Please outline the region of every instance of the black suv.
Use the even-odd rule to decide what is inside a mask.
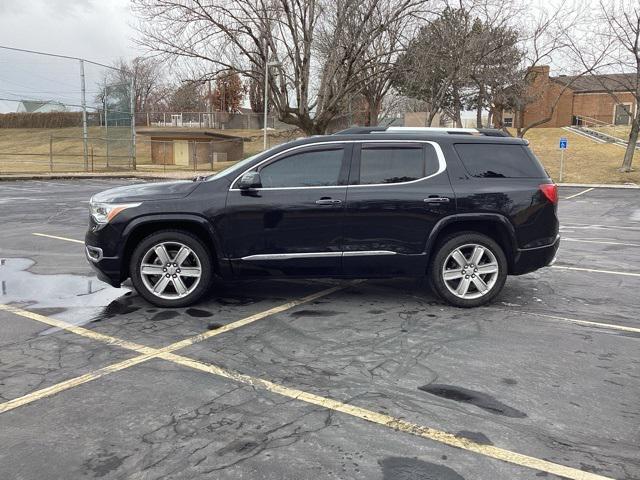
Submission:
[[[101,279],[116,287],[129,277],[140,295],[157,306],[176,307],[192,304],[207,291],[214,277],[225,279],[286,276],[354,278],[428,276],[432,289],[447,302],[458,307],[474,307],[492,300],[503,288],[507,274],[524,274],[552,263],[559,245],[556,187],[524,141],[493,130],[389,128],[354,128],[332,135],[306,138],[283,144],[240,162],[212,176],[186,181],[132,185],[108,190],[92,197],[90,226],[85,239],[87,257]]]

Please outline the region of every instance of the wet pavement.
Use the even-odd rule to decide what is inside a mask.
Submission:
[[[571,467],[566,476],[573,479],[580,470],[615,479],[640,478],[640,348],[640,256],[640,190],[596,189],[566,200],[585,188],[561,188],[562,241],[557,267],[510,279],[494,304],[473,310],[454,309],[435,299],[420,280],[370,280],[356,284],[330,281],[284,281],[239,282],[217,287],[208,299],[191,308],[160,309],[147,304],[128,288],[115,289],[97,280],[87,265],[81,244],[32,234],[38,233],[78,240],[83,239],[89,195],[128,180],[12,181],[0,184],[1,227],[0,232],[0,304],[22,308],[22,313],[0,309],[0,478],[194,479],[199,478],[446,480],[557,478],[542,462]],[[128,365],[148,349],[159,349],[186,339],[175,361],[155,357]],[[376,415],[435,429],[419,435],[375,419]],[[281,309],[284,304],[325,290],[335,284],[342,288]],[[509,463],[499,459],[503,450],[533,457]],[[451,448],[436,432],[453,433],[464,448]],[[338,406],[316,399],[333,399]]]

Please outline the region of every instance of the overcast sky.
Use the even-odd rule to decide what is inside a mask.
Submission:
[[[110,64],[120,57],[132,58],[138,53],[132,40],[135,33],[130,25],[133,19],[129,7],[129,0],[0,0],[0,45],[21,48],[84,58],[106,64]],[[79,103],[79,68],[76,62],[10,52],[0,49],[0,98],[48,99],[54,97],[64,102]],[[90,102],[97,91],[96,86],[104,73],[100,69],[88,65],[86,69],[88,96]],[[15,103],[0,100],[0,112],[15,110]]]
[[[112,65],[119,57],[130,59],[142,53],[132,40],[136,33],[132,25],[135,19],[130,10],[130,0],[0,0],[0,46],[8,46],[78,57]],[[63,60],[7,51],[0,48],[0,112],[15,111],[16,101],[22,99],[55,100],[72,105],[80,103],[79,67],[76,61]],[[87,101],[93,102],[104,76],[104,69],[86,64]],[[512,0],[554,11],[561,0]],[[583,4],[588,0],[579,0]]]

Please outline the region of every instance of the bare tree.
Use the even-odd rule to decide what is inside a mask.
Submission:
[[[621,172],[630,172],[635,151],[637,147],[640,127],[640,7],[636,1],[628,0],[600,0],[599,28],[590,31],[589,41],[584,45],[574,44],[573,52],[583,65],[593,64],[595,59],[601,59],[593,70],[597,75],[593,77],[614,100],[616,104],[621,106],[631,120],[631,126],[628,138],[628,142],[621,168]],[[622,99],[625,94],[633,99],[630,106]],[[635,112],[632,104],[635,103]]]
[[[134,88],[135,106],[136,112],[152,111],[156,105],[164,100],[165,89],[162,80],[162,64],[157,58],[136,57],[129,61],[120,58],[114,65],[117,70],[109,70],[103,82],[99,87],[99,92],[97,99],[103,104],[105,94],[104,89],[105,85],[114,87],[117,96],[118,92],[125,92],[124,96],[129,97],[129,86],[132,79],[134,83]],[[108,93],[112,95],[110,88]]]
[[[532,8],[524,15],[518,28],[523,32],[521,47],[524,52],[524,57],[519,76],[507,90],[510,94],[509,102],[516,115],[518,136],[523,138],[530,129],[543,125],[552,120],[556,110],[565,93],[569,92],[573,84],[583,76],[589,74],[602,59],[598,58],[588,64],[582,65],[573,64],[569,65],[574,75],[566,82],[556,85],[547,85],[535,90],[528,87],[536,82],[541,74],[540,66],[552,64],[555,57],[562,57],[567,61],[570,57],[569,53],[574,42],[573,36],[589,14],[589,9],[581,8],[580,4],[571,4],[568,0],[564,0],[553,10],[538,8]],[[539,101],[544,94],[551,100],[543,116],[526,123],[524,114],[527,107]]]
[[[237,0],[133,0],[134,10],[141,20],[139,43],[155,52],[198,62],[213,76],[221,70],[233,70],[260,82],[268,62],[278,62],[271,70],[269,92],[280,121],[298,126],[308,134],[324,133],[331,120],[341,112],[347,99],[361,92],[363,87],[362,71],[379,58],[374,56],[363,63],[362,56],[385,32],[390,21],[409,20],[423,2],[416,0]]]

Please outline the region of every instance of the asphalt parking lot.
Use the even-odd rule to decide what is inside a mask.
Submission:
[[[471,310],[453,309],[436,300],[422,282],[411,280],[241,282],[218,287],[211,297],[193,308],[163,310],[150,306],[126,288],[115,289],[98,281],[90,272],[81,245],[87,220],[87,199],[94,193],[131,180],[0,181],[0,479],[102,478],[163,479],[323,479],[446,480],[564,478],[591,480],[640,478],[640,190],[560,188],[563,239],[556,266],[520,277],[509,277],[504,291],[492,305]]]

